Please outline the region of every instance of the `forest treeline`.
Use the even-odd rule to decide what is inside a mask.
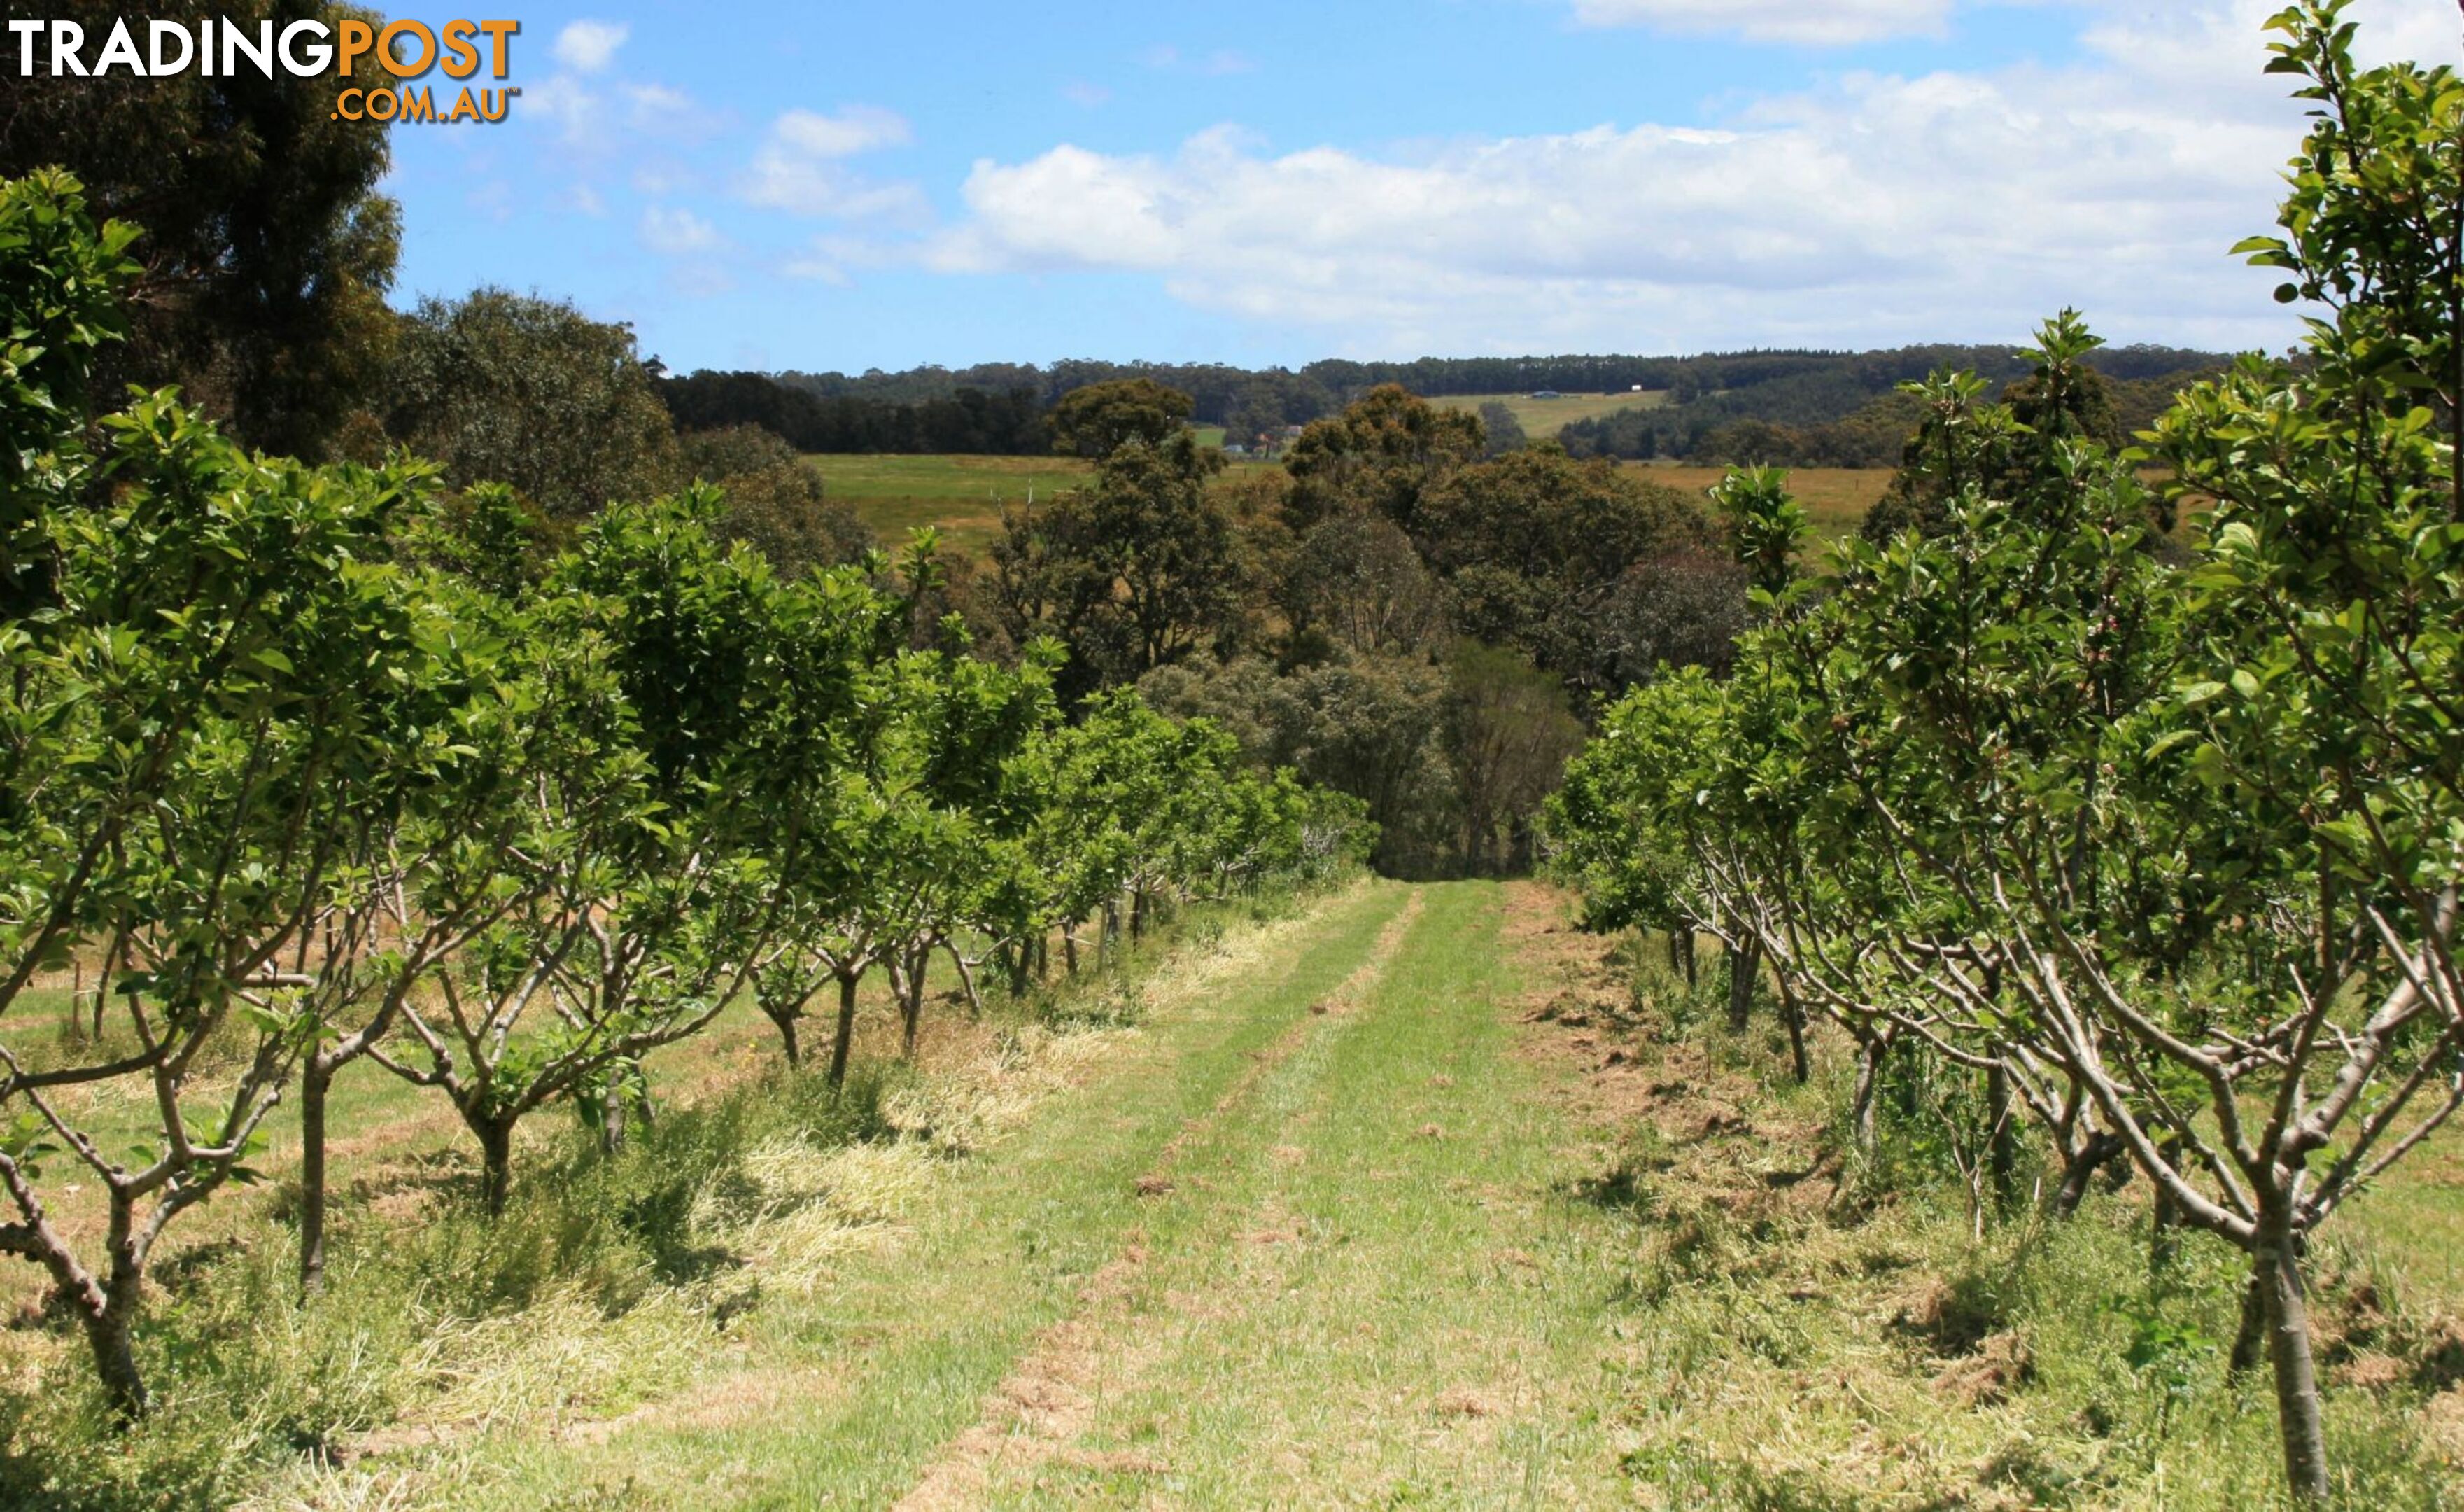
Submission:
[[[657,389],[678,426],[692,431],[754,425],[775,434],[801,454],[897,454],[1042,455],[1051,449],[1045,401],[1030,387],[993,390],[966,386],[914,400],[893,400],[856,394],[827,394],[762,373],[700,371],[684,377],[662,377]]]
[[[1642,460],[1661,458],[1713,465],[1863,468],[1898,468],[1922,415],[1904,386],[1946,368],[1973,372],[1999,397],[2027,379],[2010,365],[2025,363],[2001,349],[1910,349],[1806,369],[1750,387],[1701,391],[1685,402],[1627,410],[1564,426],[1557,437],[1572,455]],[[2133,434],[2153,422],[2188,385],[2224,370],[2225,358],[2142,347],[2082,368],[2097,379],[2100,403],[2109,409],[2115,436]],[[1928,367],[1913,367],[1906,359],[1930,351],[1942,359]]]
[[[662,377],[659,389],[682,427],[760,424],[809,453],[964,453],[1037,455],[1048,448],[1038,418],[1071,390],[1102,384],[1147,380],[1191,396],[1194,423],[1225,428],[1227,440],[1247,444],[1336,413],[1378,387],[1396,386],[1429,398],[1547,391],[1634,396],[1634,408],[1566,427],[1559,437],[1574,455],[1728,462],[1742,450],[1762,449],[1751,460],[1782,465],[1893,467],[1908,427],[1899,423],[1895,388],[1948,365],[2004,384],[2025,377],[2026,366],[2009,347],[1925,345],[1875,352],[1762,351],[1681,357],[1429,358],[1408,363],[1318,362],[1297,369],[1069,360],[1045,367],[999,364],[857,375],[701,371]],[[2111,382],[2125,418],[2150,418],[2185,382],[2224,366],[2222,355],[2145,345],[2100,352],[2094,367]]]

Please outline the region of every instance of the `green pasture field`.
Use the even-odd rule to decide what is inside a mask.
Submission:
[[[1091,483],[1094,470],[1080,459],[1065,457],[923,455],[813,456],[806,460],[822,476],[827,497],[847,502],[892,548],[917,527],[937,526],[951,548],[979,554],[999,536],[1002,507]]]
[[[1002,509],[1092,484],[1095,475],[1092,465],[1073,457],[948,455],[831,455],[807,456],[806,461],[822,476],[827,497],[847,502],[893,549],[915,527],[935,526],[951,549],[981,555],[1000,535]],[[1235,463],[1224,475],[1228,479],[1276,463]]]

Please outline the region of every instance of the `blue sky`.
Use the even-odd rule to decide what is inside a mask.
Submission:
[[[1109,3],[699,5],[607,0],[520,6],[511,81],[525,91],[504,125],[396,128],[392,189],[407,214],[401,300],[495,283],[570,298],[597,317],[628,321],[671,367],[846,368],[1071,357],[1296,364],[1319,358],[2009,340],[2066,302],[2116,340],[2279,345],[2291,328],[2223,248],[2263,226],[2299,116],[2258,73],[2266,0],[1263,0],[1229,9]],[[2364,0],[2371,52],[2451,58],[2456,15],[2449,0]]]

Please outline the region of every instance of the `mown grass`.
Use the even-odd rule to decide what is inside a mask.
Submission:
[[[2268,1382],[2226,1378],[2240,1261],[2197,1234],[2154,1251],[2141,1182],[2096,1193],[2074,1220],[2044,1217],[2021,1191],[1978,1234],[1921,1086],[1892,1084],[1880,1161],[1849,1155],[1842,1047],[1819,1038],[1814,1083],[1795,1087],[1767,1007],[1742,1036],[1723,1028],[1716,969],[1689,992],[1645,953],[1572,934],[1561,897],[1534,885],[1376,883],[1302,908],[1194,914],[1111,976],[961,1023],[920,1071],[875,1056],[847,1097],[778,1066],[752,1034],[663,1068],[674,1095],[627,1153],[605,1159],[566,1118],[539,1124],[507,1218],[481,1218],[449,1130],[407,1122],[358,1154],[328,1296],[297,1304],[278,1190],[184,1244],[152,1299],[143,1343],[162,1410],[135,1432],[114,1432],[55,1319],[21,1318],[0,1375],[0,1505],[61,1507],[677,1507],[1215,1505],[2249,1508],[2277,1505],[2280,1472]],[[2346,1213],[2311,1253],[2340,1506],[2436,1508],[2464,1495],[2464,1292],[2455,1262],[2457,1140]]]
[[[376,1078],[337,1099],[342,1181],[328,1294],[304,1307],[295,1299],[286,1190],[232,1194],[184,1221],[151,1292],[139,1341],[158,1409],[132,1432],[111,1427],[75,1334],[27,1302],[0,1352],[0,1504],[72,1508],[429,1505],[480,1499],[516,1473],[521,1444],[573,1434],[684,1390],[760,1339],[836,1327],[815,1298],[828,1278],[880,1241],[935,1183],[1056,1092],[1118,1035],[1177,947],[1237,938],[1284,906],[1271,901],[1191,913],[1103,977],[1090,975],[967,1024],[944,1005],[923,1071],[891,1064],[877,1034],[847,1096],[779,1064],[762,1020],[672,1051],[652,1072],[664,1099],[657,1121],[610,1161],[567,1114],[541,1113],[519,1150],[513,1209],[493,1224],[479,1213],[462,1140]],[[547,1488],[499,1504],[555,1505]]]
[[[2284,1504],[2272,1389],[2264,1371],[2236,1381],[2225,1369],[2246,1272],[2239,1256],[2203,1235],[2178,1235],[2160,1257],[2141,1182],[2101,1190],[2068,1222],[2047,1216],[2022,1192],[1979,1236],[1925,1101],[1902,1088],[1884,1100],[1883,1159],[1865,1165],[1846,1153],[1847,1060],[1827,1043],[1812,1086],[1791,1085],[1777,1030],[1764,1021],[1738,1037],[1718,1026],[1722,983],[1689,993],[1664,971],[1643,966],[1632,1021],[1618,1037],[1640,1086],[1682,1089],[1653,1096],[1621,1127],[1590,1194],[1632,1222],[1639,1242],[1613,1305],[1633,1344],[1620,1391],[1628,1474],[1661,1504],[1821,1508],[1872,1506],[2245,1508]],[[2312,1246],[2319,1344],[2330,1372],[2326,1415],[2340,1507],[2451,1506],[2464,1487],[2454,1299],[2422,1279],[2361,1210]],[[2373,1200],[2383,1212],[2409,1206],[2394,1189]]]
[[[451,1495],[446,1504],[524,1508],[561,1488],[594,1485],[634,1506],[882,1506],[910,1485],[946,1442],[965,1429],[1038,1333],[1073,1313],[1090,1278],[1120,1254],[1150,1212],[1134,1182],[1175,1132],[1214,1105],[1261,1050],[1353,966],[1401,901],[1400,889],[1379,886],[1276,935],[1263,952],[1230,942],[1232,972],[1209,974],[1207,990],[1184,998],[1166,989],[1153,1023],[1090,1070],[1089,1079],[989,1159],[954,1173],[890,1249],[853,1263],[808,1299],[765,1309],[747,1320],[740,1351],[704,1388],[703,1402],[734,1400],[745,1382],[770,1383],[759,1412],[687,1412],[647,1420],[587,1450],[533,1439],[503,1445],[502,1482]]]
[[[1597,1287],[1622,1249],[1619,1226],[1556,1192],[1566,1133],[1539,1068],[1516,1052],[1507,1005],[1524,983],[1518,965],[1498,948],[1502,889],[1486,883],[1435,888],[1382,972],[1333,1001],[1241,1109],[1185,1155],[1186,1182],[1157,1205],[1133,1297],[1089,1345],[1111,1368],[1075,1437],[1043,1457],[1010,1455],[991,1478],[985,1505],[1061,1506],[1094,1504],[1558,1506],[1616,1504],[1625,1499],[1600,1372],[1617,1345]]]

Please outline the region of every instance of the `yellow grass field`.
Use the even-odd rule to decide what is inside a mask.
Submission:
[[[1667,400],[1665,389],[1604,394],[1569,393],[1554,399],[1534,399],[1523,394],[1457,395],[1433,398],[1429,402],[1441,408],[1476,412],[1483,405],[1493,402],[1505,404],[1531,439],[1553,439],[1562,427],[1578,421],[1601,417],[1623,410],[1658,408]]]
[[[1001,507],[1089,483],[1094,474],[1086,463],[1067,457],[877,455],[811,456],[806,459],[822,476],[830,498],[847,501],[891,545],[903,541],[911,528],[937,525],[951,549],[981,554],[999,535]],[[1854,532],[1890,481],[1890,471],[1810,468],[1792,472],[1792,482],[1824,540]],[[1655,463],[1626,463],[1653,481],[1696,494],[1723,478],[1726,469]],[[1231,480],[1278,464],[1243,462],[1225,473]]]
[[[806,462],[822,476],[828,498],[849,503],[888,546],[902,543],[910,530],[926,525],[939,527],[947,547],[981,555],[999,536],[1003,504],[1017,505],[1092,483],[1094,472],[1090,465],[1072,457],[937,455],[808,456]],[[1222,477],[1229,481],[1274,463],[1234,463]]]
[[[1801,468],[1790,471],[1791,487],[1813,519],[1816,536],[1826,541],[1856,533],[1895,475],[1888,469]],[[1649,462],[1628,463],[1653,481],[1690,492],[1702,492],[1720,482],[1727,473],[1725,468]]]

